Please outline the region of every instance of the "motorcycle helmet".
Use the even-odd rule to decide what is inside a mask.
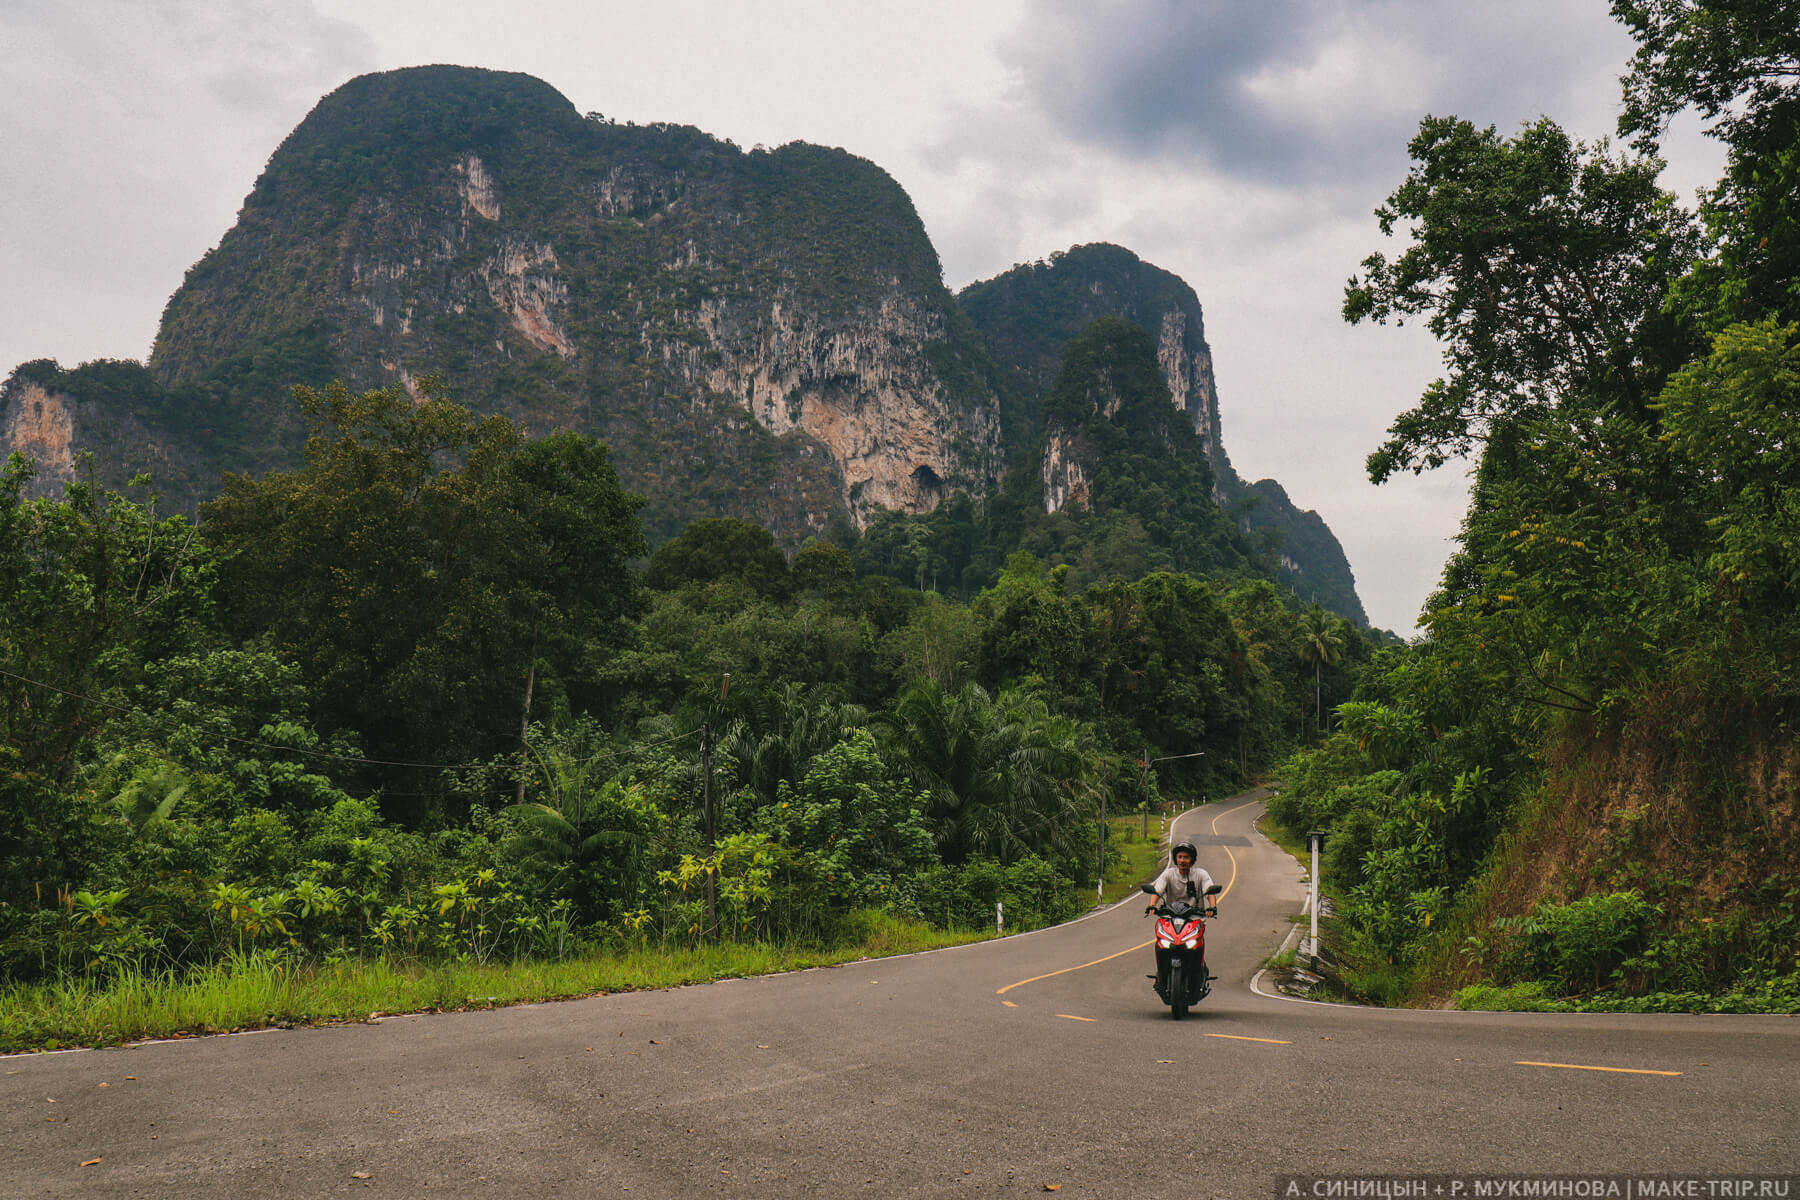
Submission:
[[[1171,862],[1174,863],[1178,855],[1185,851],[1193,861],[1197,863],[1197,851],[1191,842],[1184,841],[1176,844],[1171,851]]]

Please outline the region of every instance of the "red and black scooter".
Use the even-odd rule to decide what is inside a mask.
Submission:
[[[1210,976],[1204,960],[1205,940],[1205,917],[1218,915],[1216,907],[1179,898],[1172,898],[1155,908],[1157,973],[1154,978],[1157,994],[1170,1007],[1173,1020],[1184,1020],[1190,1007],[1206,997],[1210,991]],[[1207,898],[1222,892],[1221,885],[1213,884],[1203,893]],[[1144,883],[1140,890],[1151,895],[1156,895],[1156,888]]]

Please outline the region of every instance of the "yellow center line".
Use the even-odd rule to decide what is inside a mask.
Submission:
[[[1577,1064],[1573,1064],[1519,1060],[1514,1065],[1519,1065],[1563,1069],[1675,1077],[1683,1074],[1679,1071],[1653,1070]]]
[[[1091,967],[1139,950],[1151,945],[1153,941],[1147,941],[1100,959],[1021,980],[998,989],[995,995],[1003,995],[1016,988],[1030,983]]]
[[[1207,1037],[1273,1044],[1292,1045],[1291,1041],[1285,1040],[1222,1034],[1216,1033],[1209,1033],[1203,1036]]]
[[[1231,876],[1219,895],[1221,899],[1230,892],[1231,888],[1235,883],[1238,865],[1235,858],[1228,846],[1220,845],[1225,851],[1232,865]],[[1219,814],[1212,819],[1211,828],[1214,835],[1218,836],[1217,823],[1224,817],[1256,803],[1258,801],[1249,801]]]
[[[1089,1023],[1097,1023],[1097,1019],[1079,1016],[1063,1013],[1058,1013],[1057,1016],[1061,1018]]]

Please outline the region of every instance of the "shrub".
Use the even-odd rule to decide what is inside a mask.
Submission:
[[[1514,976],[1534,977],[1559,984],[1566,995],[1598,990],[1616,981],[1625,962],[1642,950],[1662,909],[1633,890],[1593,895],[1564,904],[1540,903],[1528,917],[1497,923],[1516,928],[1520,936],[1506,963]]]

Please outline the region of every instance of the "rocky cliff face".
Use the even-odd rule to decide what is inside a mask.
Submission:
[[[194,489],[200,459],[185,439],[173,436],[119,399],[117,389],[95,385],[95,377],[142,376],[141,365],[105,362],[93,364],[86,376],[74,377],[44,359],[20,366],[0,387],[0,456],[16,451],[34,460],[35,474],[25,490],[26,498],[62,496],[65,485],[86,477],[107,486],[120,487],[138,473],[150,473],[160,494],[173,493],[179,500]],[[82,454],[92,454],[92,469],[83,469]]]
[[[1010,412],[1008,450],[1013,462],[1028,458],[1044,477],[1046,508],[1052,512],[1078,494],[1077,477],[1090,476],[1099,464],[1077,462],[1065,435],[1049,430],[1041,453],[1035,439],[1044,428],[1042,410],[1071,344],[1097,319],[1112,316],[1131,321],[1150,333],[1169,399],[1199,439],[1211,476],[1212,496],[1253,540],[1268,544],[1276,573],[1303,599],[1315,599],[1360,624],[1367,624],[1349,565],[1338,542],[1318,514],[1297,508],[1274,480],[1248,484],[1238,476],[1224,447],[1212,358],[1199,301],[1187,283],[1115,245],[1079,246],[966,288],[958,298],[987,341],[1016,399]]]
[[[15,374],[0,391],[0,441],[11,451],[17,451],[36,461],[37,474],[30,489],[32,495],[60,495],[63,484],[75,480],[74,457],[76,400],[67,394],[50,390],[34,379]]]

